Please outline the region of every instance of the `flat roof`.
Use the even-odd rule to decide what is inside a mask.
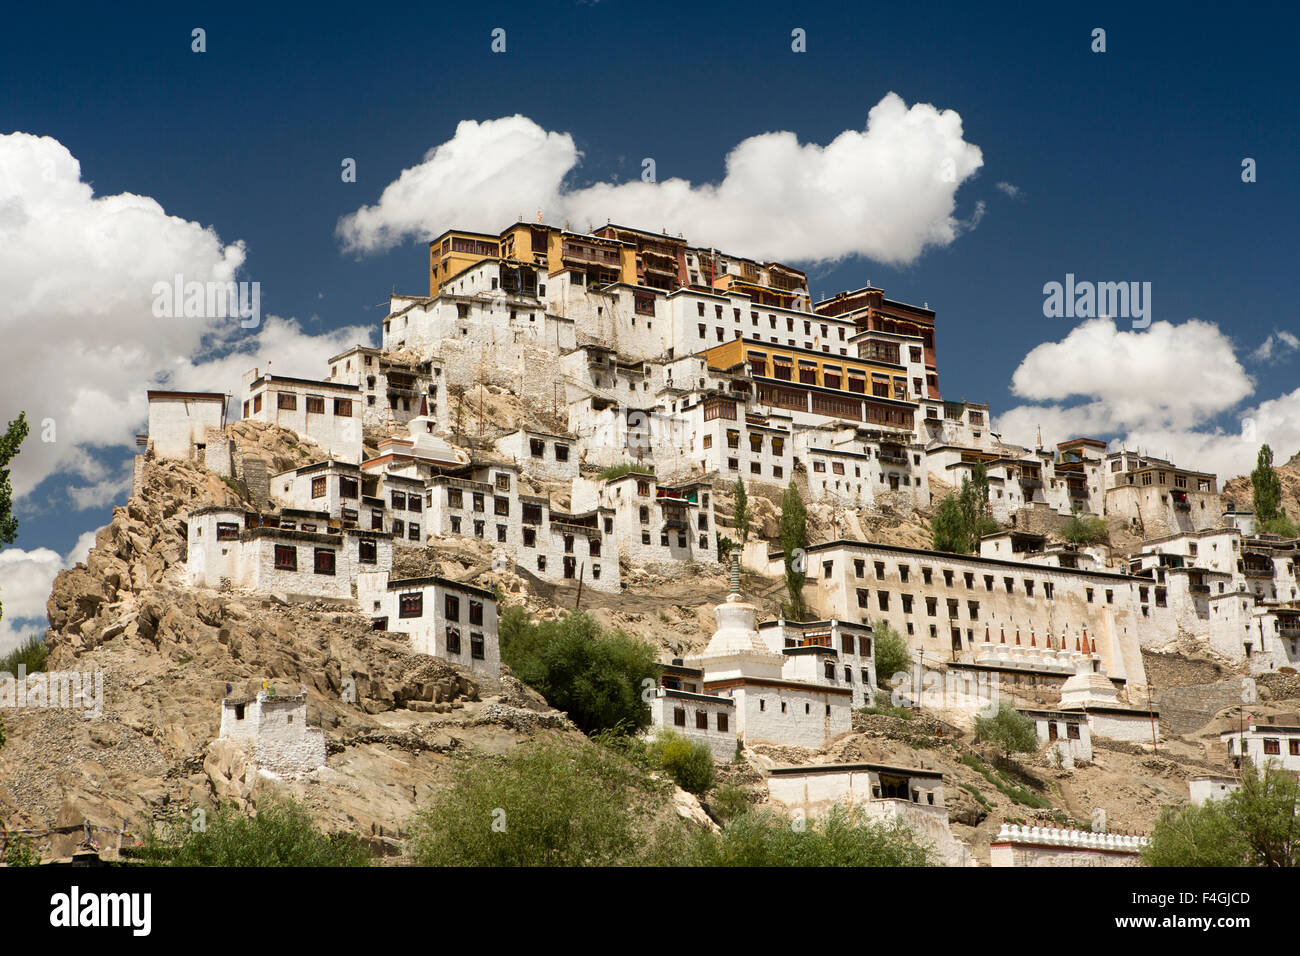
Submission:
[[[249,384],[250,391],[256,388],[259,384],[274,383],[288,383],[355,392],[360,392],[360,386],[333,382],[325,380],[317,380],[275,375],[269,373],[252,380]]]
[[[786,776],[809,774],[836,773],[858,771],[872,771],[935,779],[943,779],[942,772],[916,768],[906,768],[874,763],[858,762],[856,763],[824,764],[797,766],[776,767],[768,770],[769,775]]]
[[[147,400],[152,401],[156,399],[169,399],[203,401],[224,402],[228,399],[226,395],[222,393],[175,391],[164,390],[147,390]]]
[[[394,580],[390,579],[387,585],[388,590],[410,589],[432,585],[451,588],[479,594],[495,601],[496,597],[495,593],[487,589],[459,582],[437,575],[419,577]]]
[[[898,554],[908,554],[931,560],[957,560],[1022,570],[1034,569],[1040,572],[1047,570],[1067,574],[1077,574],[1100,578],[1115,583],[1131,584],[1140,581],[1146,584],[1146,580],[1125,574],[1055,566],[971,555],[912,548],[873,542],[838,539],[832,541],[807,546],[804,551],[809,552],[843,548],[871,549]],[[784,551],[768,551],[768,559],[773,560],[783,557]]]

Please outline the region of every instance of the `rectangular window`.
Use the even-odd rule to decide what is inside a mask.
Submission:
[[[412,618],[421,617],[423,613],[423,592],[411,592],[399,595],[399,618]]]
[[[347,399],[334,399],[334,415],[338,417],[352,417],[352,401]]]
[[[309,414],[324,414],[324,400],[323,396],[306,396],[306,412]]]
[[[696,717],[696,729],[704,730],[708,730],[708,716],[706,711],[701,710],[697,710],[695,715]]]
[[[296,410],[297,404],[297,397],[295,393],[285,392],[279,392],[277,395],[277,408],[285,410]]]
[[[471,632],[471,658],[477,660],[483,660],[485,657],[485,647],[484,634],[477,632]]]
[[[361,538],[358,543],[358,559],[359,563],[368,564],[377,564],[377,543],[376,539],[370,538]]]
[[[448,628],[446,632],[446,638],[447,652],[450,654],[459,655],[461,651],[460,638],[460,631],[456,628]]]
[[[459,600],[459,596],[448,594],[444,596],[444,614],[447,620],[456,621],[460,621]]]
[[[335,574],[336,554],[334,550],[326,548],[316,548],[314,556],[314,573],[321,575],[327,575],[331,576]]]
[[[684,708],[679,707],[674,709],[674,722],[675,726],[682,727],[686,727],[686,712]]]
[[[1263,751],[1265,755],[1280,755],[1280,743],[1278,739],[1273,739],[1269,738],[1263,740]]]
[[[218,522],[216,528],[216,537],[218,541],[227,540],[234,540],[238,538],[238,526],[236,523],[224,522]]]
[[[324,475],[312,478],[311,493],[313,498],[324,497],[327,492],[327,479]]]
[[[723,713],[718,713],[716,716],[716,729],[720,732],[725,733],[729,731],[729,719],[727,714]]]
[[[276,570],[296,571],[297,567],[296,556],[296,548],[292,546],[282,545],[276,545],[274,551],[274,562]]]

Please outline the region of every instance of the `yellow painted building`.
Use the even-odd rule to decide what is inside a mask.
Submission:
[[[900,366],[872,362],[740,338],[704,351],[709,368],[724,370],[744,364],[749,366],[752,375],[799,384],[842,391],[850,394],[908,401],[906,371]]]
[[[615,281],[637,285],[636,247],[632,244],[613,239],[571,232],[547,225],[517,222],[498,235],[452,230],[446,232],[429,243],[430,273],[430,296],[437,295],[443,286],[466,269],[489,258],[532,265],[553,276],[563,271],[581,272],[585,277],[585,284],[607,284]]]

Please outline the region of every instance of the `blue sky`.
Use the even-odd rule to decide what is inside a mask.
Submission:
[[[522,114],[547,130],[569,133],[583,157],[569,184],[636,180],[642,156],[654,156],[659,177],[717,182],[727,153],[747,136],[790,130],[803,142],[826,144],[843,130],[863,130],[868,111],[888,93],[960,114],[965,141],[980,147],[984,165],[956,191],[956,219],[977,222],[952,241],[895,267],[859,257],[807,265],[815,296],[872,282],[893,297],[936,309],[940,384],[946,398],[991,402],[996,413],[1027,402],[1011,391],[1011,376],[1033,347],[1067,337],[1077,320],[1043,318],[1043,283],[1065,278],[1151,281],[1154,320],[1180,324],[1196,317],[1218,326],[1206,349],[1232,342],[1253,390],[1176,427],[1236,432],[1243,408],[1294,390],[1294,350],[1279,346],[1266,362],[1248,356],[1272,334],[1294,329],[1300,281],[1291,237],[1300,203],[1293,10],[1058,4],[1005,10],[931,3],[816,9],[794,4],[633,4],[607,1],[392,9],[376,4],[314,4],[293,12],[240,4],[69,9],[24,5],[8,11],[0,42],[0,134],[21,131],[55,138],[75,157],[97,197],[126,192],[152,197],[170,214],[247,244],[241,277],[262,282],[262,312],[297,318],[305,335],[380,321],[390,289],[421,293],[427,288],[424,245],[413,239],[377,255],[344,252],[335,225],[455,133],[458,122]],[[111,503],[78,510],[61,492],[73,481],[58,471],[20,501],[20,548],[67,552],[82,533],[108,521]],[[94,448],[95,460],[111,471],[134,447]],[[4,418],[40,400],[0,391]],[[338,169],[344,156],[358,160],[358,182],[342,183]],[[190,52],[193,27],[207,30],[207,53]],[[490,52],[490,31],[507,30],[507,53]],[[1242,158],[1257,160],[1258,182],[1241,182]],[[791,29],[807,32],[807,53],[791,52]],[[1089,49],[1095,27],[1106,29],[1106,53]],[[1193,366],[1184,387],[1200,390]],[[1044,357],[1070,363],[1069,349]],[[3,364],[23,361],[6,347]]]

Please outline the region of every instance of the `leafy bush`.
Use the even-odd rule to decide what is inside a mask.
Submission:
[[[641,845],[634,823],[644,821],[665,803],[665,796],[652,790],[646,777],[613,752],[580,739],[574,744],[554,739],[524,744],[502,758],[478,758],[457,767],[451,787],[438,793],[413,819],[408,847],[417,864],[437,866],[607,866],[638,863]],[[681,838],[676,831],[664,831],[664,847]]]
[[[709,807],[716,819],[726,822],[750,811],[752,804],[745,788],[733,785],[727,785],[716,789],[708,801]]]
[[[608,481],[623,477],[631,473],[635,473],[648,476],[653,476],[655,471],[653,464],[634,462],[625,462],[608,467],[598,473],[597,480],[602,481]]]
[[[972,754],[965,754],[960,759],[961,763],[977,771],[996,789],[1015,803],[1035,809],[1046,809],[1051,806],[1050,801],[1039,795],[1009,782],[999,773],[992,770],[978,757]]]
[[[40,856],[31,848],[30,843],[26,838],[19,836],[7,846],[4,861],[9,867],[18,867],[37,866],[40,862]]]
[[[680,788],[698,796],[707,792],[715,785],[716,773],[712,753],[706,744],[692,741],[675,731],[665,730],[660,732],[650,746],[651,751],[657,758],[659,765],[674,781]]]
[[[586,734],[615,729],[630,733],[646,729],[650,721],[649,709],[641,696],[644,687],[658,684],[661,671],[654,646],[620,632],[606,633],[596,620],[586,613],[574,612],[554,621],[534,622],[523,608],[510,607],[500,616],[498,628],[502,659],[520,680],[537,690],[553,706],[563,711]]]
[[[139,856],[151,865],[168,866],[269,867],[274,866],[309,866],[314,867],[367,866],[371,855],[354,834],[326,834],[317,827],[308,809],[290,798],[279,798],[262,806],[253,817],[246,816],[232,804],[223,804],[206,814],[206,824],[197,830],[190,815],[181,814],[166,821],[161,829],[151,829],[146,835]]]
[[[1152,832],[1150,843],[1143,853],[1143,863],[1154,867],[1219,866],[1292,867],[1300,865],[1300,828],[1297,824],[1297,813],[1300,809],[1300,787],[1294,773],[1270,767],[1260,775],[1247,763],[1243,771],[1240,789],[1219,800],[1212,800],[1198,806],[1189,804],[1165,808]]]
[[[1259,529],[1263,533],[1278,535],[1283,537],[1292,538],[1300,537],[1300,527],[1286,515],[1285,511],[1260,524]]]
[[[1022,714],[1009,704],[1004,702],[1000,705],[996,714],[991,717],[978,716],[974,718],[975,739],[993,744],[1003,751],[1005,756],[1015,753],[1026,753],[1036,751],[1038,742],[1034,720]]]
[[[1109,534],[1105,521],[1095,515],[1083,515],[1075,512],[1060,531],[1060,536],[1067,542],[1078,545],[1092,545],[1106,543],[1109,539]]]
[[[914,719],[915,711],[909,707],[901,706],[876,706],[870,707],[859,708],[857,712],[866,715],[873,715],[886,716],[906,720]]]
[[[878,683],[891,680],[896,673],[909,673],[912,663],[910,650],[906,641],[890,624],[883,620],[873,622],[873,655]]]
[[[917,842],[915,832],[897,820],[887,823],[870,820],[862,809],[836,805],[823,817],[794,820],[772,810],[752,810],[732,818],[719,834],[698,831],[688,836],[676,865],[711,866],[904,867],[935,865],[929,848]]]
[[[43,638],[33,634],[22,642],[18,647],[0,660],[0,673],[17,674],[20,664],[24,667],[27,674],[44,671],[49,650]]]

